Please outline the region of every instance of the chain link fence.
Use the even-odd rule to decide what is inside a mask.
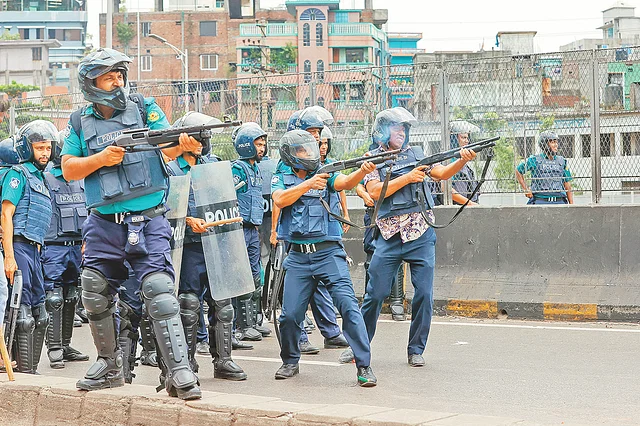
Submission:
[[[481,203],[492,205],[522,204],[526,201],[516,180],[514,170],[521,161],[541,151],[536,142],[541,131],[553,129],[559,136],[559,153],[565,157],[572,174],[576,203],[635,203],[640,199],[640,130],[640,47],[633,46],[625,48],[494,57],[475,57],[470,59],[375,67],[367,63],[331,64],[331,69],[312,72],[282,73],[249,64],[239,65],[238,78],[184,83],[132,84],[132,92],[154,97],[172,123],[189,109],[220,118],[224,116],[259,123],[269,134],[271,156],[277,157],[277,141],[286,130],[287,121],[293,112],[306,106],[321,105],[334,115],[332,157],[345,158],[361,155],[368,149],[373,121],[377,112],[395,106],[404,106],[416,116],[419,124],[411,129],[410,142],[430,154],[450,147],[448,126],[452,120],[463,119],[479,127],[480,132],[471,136],[476,140],[494,136],[500,136],[482,193]],[[86,103],[80,92],[12,102],[11,114],[0,126],[0,137],[5,137],[27,122],[37,118],[52,120],[60,130],[65,127],[71,112]],[[214,152],[225,159],[235,158],[228,131],[213,140]],[[472,167],[478,176],[484,159],[481,154]]]

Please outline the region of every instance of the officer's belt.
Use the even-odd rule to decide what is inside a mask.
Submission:
[[[125,218],[129,216],[145,216],[150,219],[162,215],[167,212],[167,207],[163,204],[138,212],[130,212],[110,214],[102,214],[96,210],[92,210],[91,214],[111,222],[118,224],[122,224]]]
[[[301,253],[306,254],[310,254],[331,247],[340,246],[340,243],[335,241],[325,241],[323,242],[307,244],[303,244],[291,243],[290,250]]]
[[[38,246],[40,245],[36,242],[28,239],[20,235],[15,235],[13,236],[13,240],[14,244],[16,242],[24,243],[36,246]]]
[[[75,240],[73,241],[47,241],[45,242],[45,246],[73,246],[82,245],[82,240]]]
[[[551,202],[564,201],[568,200],[566,196],[556,197],[546,197],[534,196],[534,199],[545,200]]]

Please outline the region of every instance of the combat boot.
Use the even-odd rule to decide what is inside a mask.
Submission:
[[[210,352],[213,358],[214,372],[214,377],[223,379],[239,381],[247,379],[247,375],[240,366],[233,361],[231,356],[232,348],[232,336],[233,307],[229,298],[221,301],[215,301],[215,324],[208,327],[210,340]]]

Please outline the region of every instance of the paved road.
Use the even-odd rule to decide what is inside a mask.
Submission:
[[[406,345],[409,323],[382,319],[373,346],[373,367],[380,383],[375,388],[363,389],[356,386],[355,365],[341,365],[336,361],[341,350],[322,350],[319,355],[303,357],[300,376],[286,381],[275,381],[272,376],[280,364],[276,337],[257,342],[253,351],[236,351],[233,356],[249,375],[248,381],[235,382],[213,379],[213,368],[207,356],[198,356],[202,389],[221,392],[273,396],[294,402],[347,403],[518,418],[541,424],[576,425],[581,424],[640,425],[640,325],[633,324],[526,322],[510,320],[478,320],[451,318],[435,318],[426,354],[427,365],[423,368],[409,368],[406,363]],[[40,370],[42,374],[81,378],[89,363],[71,363],[63,370],[51,370],[44,354]],[[89,329],[86,325],[76,331],[73,345],[95,357]],[[139,366],[135,383],[157,385],[157,369]],[[323,342],[316,330],[310,337],[315,344]]]

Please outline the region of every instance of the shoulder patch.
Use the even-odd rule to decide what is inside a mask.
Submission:
[[[280,179],[278,175],[273,175],[272,180],[271,178],[271,182],[272,184],[276,184],[278,183]]]
[[[236,174],[233,174],[233,177],[234,185],[238,185],[236,184],[240,183],[240,176]]]
[[[11,178],[11,179],[9,184],[11,188],[16,189],[17,189],[20,183],[20,180],[17,178],[15,177]]]
[[[155,111],[152,111],[148,113],[147,120],[150,122],[154,122],[158,121],[160,117],[159,113]]]

